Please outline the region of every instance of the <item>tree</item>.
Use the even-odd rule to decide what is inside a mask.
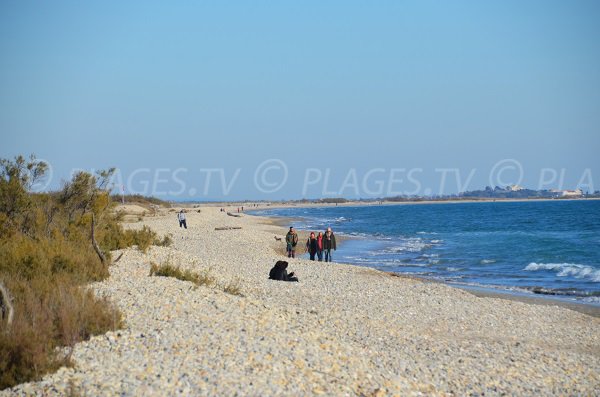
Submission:
[[[12,161],[8,159],[0,159],[0,235],[7,233],[9,229],[17,227],[27,235],[27,222],[23,221],[31,207],[31,196],[29,193],[31,188],[37,181],[43,177],[46,172],[48,167],[45,162],[37,160],[34,155],[31,155],[28,160],[19,155]]]

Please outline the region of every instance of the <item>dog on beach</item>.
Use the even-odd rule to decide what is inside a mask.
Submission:
[[[282,241],[282,238],[280,237],[274,236],[276,237],[274,237],[276,241]]]

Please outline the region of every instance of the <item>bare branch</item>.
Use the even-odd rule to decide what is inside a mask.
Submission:
[[[92,211],[91,231],[91,235],[92,245],[95,251],[99,257],[102,263],[102,264],[106,264],[107,260],[104,254],[99,247],[95,239],[95,216],[93,212]]]

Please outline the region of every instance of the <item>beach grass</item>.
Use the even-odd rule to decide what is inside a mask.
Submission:
[[[168,259],[167,261],[159,265],[155,263],[151,263],[150,272],[149,276],[168,277],[172,277],[182,281],[192,282],[195,286],[211,286],[215,284],[215,278],[210,275],[210,270],[207,270],[201,273],[194,272],[188,269],[182,269],[178,266],[172,265]]]
[[[241,287],[241,283],[239,279],[235,279],[234,281],[231,281],[223,286],[223,291],[231,295],[239,296],[243,296]]]

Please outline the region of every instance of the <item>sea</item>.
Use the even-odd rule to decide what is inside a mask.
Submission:
[[[491,289],[502,292],[543,296],[600,306],[600,200],[550,200],[543,201],[450,203],[345,206],[275,208],[253,211],[256,215],[290,218],[290,225],[298,229],[319,232],[330,226],[337,235],[348,236],[334,254],[334,261],[358,265],[435,280],[461,287]]]

